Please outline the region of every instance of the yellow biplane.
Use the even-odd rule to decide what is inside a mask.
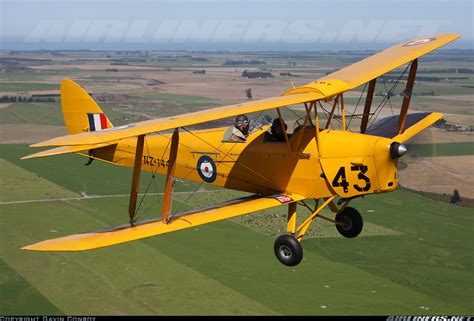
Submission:
[[[290,266],[298,265],[303,256],[301,241],[316,217],[333,222],[341,235],[350,238],[357,237],[362,230],[363,222],[358,210],[348,206],[352,199],[363,195],[390,192],[398,187],[397,166],[398,160],[406,151],[405,142],[441,118],[439,113],[407,113],[417,70],[418,58],[458,38],[457,34],[439,34],[434,36],[406,41],[303,86],[292,89],[276,97],[174,116],[114,127],[93,99],[73,81],[66,79],[61,82],[61,103],[68,135],[31,145],[35,147],[55,147],[23,158],[24,159],[74,153],[111,164],[133,168],[129,206],[129,223],[109,229],[48,240],[24,247],[26,250],[49,251],[78,251],[98,248],[197,226],[283,205],[288,205],[287,233],[277,238],[274,247],[275,254],[281,263]],[[174,181],[178,178],[250,193],[251,195],[206,208],[170,216]],[[370,125],[372,103],[377,79],[401,65],[407,65],[408,74],[399,115],[384,118]],[[137,196],[141,170],[166,175],[161,217],[153,220],[136,222]],[[344,93],[365,84],[367,88],[359,133],[349,131],[346,124],[347,110],[344,106]],[[290,135],[280,108],[300,104],[305,114]],[[249,130],[249,121],[246,114],[275,109],[278,115],[271,123],[261,124]],[[235,127],[191,130],[188,126],[236,116]],[[305,221],[297,227],[297,205],[311,213]],[[330,106],[325,124],[319,114],[323,103]],[[336,215],[333,219],[320,214],[326,206]],[[314,208],[308,204],[308,200],[315,200]],[[340,126],[334,126],[334,118],[340,122]]]

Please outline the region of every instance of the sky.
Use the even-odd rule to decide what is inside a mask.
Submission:
[[[178,0],[157,1],[147,0],[84,0],[80,1],[56,0],[0,0],[0,49],[82,49],[105,50],[242,50],[329,50],[346,49],[351,50],[380,49],[392,44],[418,37],[425,37],[440,33],[458,33],[462,38],[445,48],[473,49],[473,0],[334,0],[330,1],[286,0],[236,0],[202,1]]]

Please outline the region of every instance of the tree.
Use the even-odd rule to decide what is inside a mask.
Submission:
[[[461,203],[462,201],[462,200],[457,189],[455,189],[452,197],[451,198],[450,203],[453,204]]]
[[[245,93],[248,99],[252,99],[252,90],[253,89],[249,88],[245,90]]]

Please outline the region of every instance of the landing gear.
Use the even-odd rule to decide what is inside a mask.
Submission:
[[[300,243],[294,236],[290,235],[282,235],[276,239],[274,246],[274,251],[276,256],[281,263],[288,266],[293,266],[298,265],[301,261],[303,257],[303,251],[302,247]]]
[[[361,216],[359,212],[355,209],[351,207],[345,207],[344,210],[336,214],[335,221],[336,219],[336,227],[339,233],[343,236],[349,238],[353,238],[357,236],[361,233],[363,226],[363,221]]]
[[[296,227],[296,212],[297,206],[296,202],[288,204],[287,229],[288,234],[282,235],[276,239],[274,246],[274,251],[276,256],[281,263],[287,266],[294,266],[299,264],[303,257],[303,251],[301,242],[313,221],[317,217],[328,221],[334,224],[341,235],[348,238],[352,238],[357,236],[362,232],[363,222],[360,213],[355,209],[347,206],[351,199],[346,199],[340,208],[333,202],[336,196],[333,196],[328,198],[324,198],[325,201],[321,206],[318,199],[313,210],[305,201],[301,201],[301,205],[305,207],[313,213],[300,225]],[[335,220],[331,219],[320,214],[321,211],[328,206],[334,214],[336,212]]]

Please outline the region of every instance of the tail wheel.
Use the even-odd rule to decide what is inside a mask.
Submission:
[[[363,226],[363,220],[359,212],[355,209],[351,207],[346,207],[345,209],[337,214],[335,219],[338,224],[336,224],[336,228],[341,235],[348,238],[352,238],[356,237],[361,233]]]
[[[281,263],[288,266],[293,266],[298,265],[301,261],[303,257],[303,251],[302,247],[300,243],[294,236],[290,235],[280,235],[276,240],[274,246],[274,251],[276,256]]]

